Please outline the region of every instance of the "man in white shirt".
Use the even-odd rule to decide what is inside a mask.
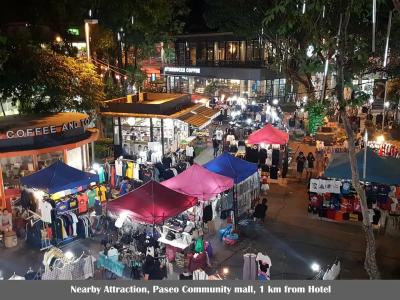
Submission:
[[[194,148],[192,146],[188,145],[187,144],[185,151],[186,149],[186,157],[187,157],[190,164],[193,165],[194,159]]]

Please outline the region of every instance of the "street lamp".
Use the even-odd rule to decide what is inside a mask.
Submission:
[[[363,173],[363,178],[364,184],[365,186],[366,178],[366,172],[367,156],[368,139],[368,134],[367,130],[365,130],[364,139],[364,156]]]
[[[98,20],[96,19],[86,19],[84,20],[85,24],[85,35],[86,39],[87,57],[89,63],[91,59],[90,56],[90,26],[88,25],[93,24],[97,24],[98,22]],[[89,13],[90,17],[91,15],[91,10]]]

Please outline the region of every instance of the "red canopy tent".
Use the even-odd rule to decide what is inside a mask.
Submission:
[[[161,224],[167,219],[174,217],[197,204],[197,198],[179,193],[168,188],[155,181],[150,181],[142,186],[122,196],[108,204],[108,210],[117,214],[128,216],[135,220],[149,224]]]
[[[233,187],[234,183],[234,179],[224,176],[223,176],[208,170],[205,168],[197,164],[195,164],[180,174],[166,181],[162,182],[162,185],[184,194],[196,197],[200,200],[205,201],[209,200],[221,193]]]
[[[250,144],[276,144],[283,145],[288,143],[289,137],[288,133],[282,131],[275,128],[270,124],[267,124],[266,126],[252,133],[248,138],[247,143]]]

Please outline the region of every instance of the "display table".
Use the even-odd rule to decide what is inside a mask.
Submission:
[[[111,272],[119,277],[123,277],[125,266],[123,263],[105,256],[103,252],[99,252],[99,257],[97,261],[97,267],[105,269]]]
[[[169,240],[164,237],[166,236],[161,236],[158,240],[158,242],[168,245],[172,246],[173,247],[178,248],[182,250],[183,250],[190,246],[190,244],[187,244],[182,241],[176,240]]]

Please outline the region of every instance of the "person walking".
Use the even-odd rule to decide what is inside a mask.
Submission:
[[[267,203],[267,199],[265,198],[263,198],[262,202],[257,204],[254,211],[253,217],[263,222],[265,221],[266,214],[268,209]]]
[[[309,152],[307,158],[307,163],[306,178],[309,179],[313,176],[314,170],[314,164],[315,160],[314,156],[312,152]]]
[[[214,135],[212,139],[213,148],[214,152],[213,151],[214,158],[218,156],[219,148],[219,142],[216,137],[216,135]]]
[[[302,175],[304,170],[306,161],[307,161],[305,156],[303,152],[300,152],[296,159],[297,165],[297,177],[299,180],[299,182],[302,178]]]

